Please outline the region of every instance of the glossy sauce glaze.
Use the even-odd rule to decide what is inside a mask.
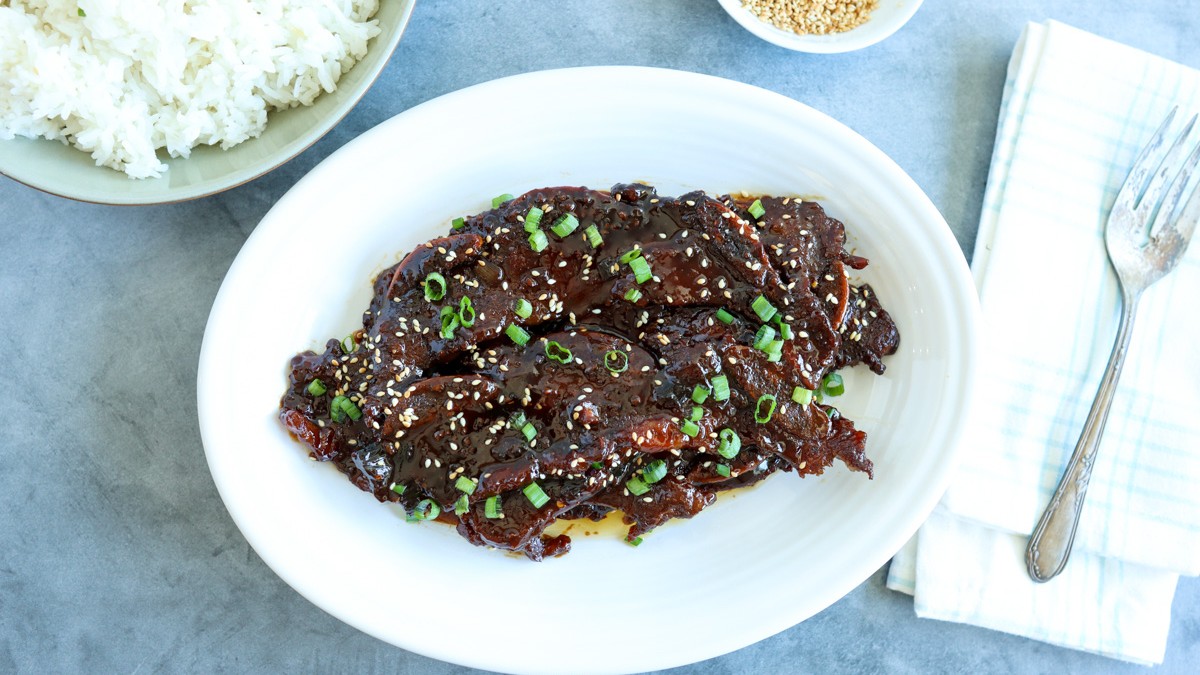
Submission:
[[[344,342],[331,340],[322,354],[307,352],[293,358],[289,387],[281,402],[281,421],[320,461],[332,461],[357,487],[403,506],[410,516],[450,521],[472,543],[521,552],[535,560],[569,550],[569,536],[542,536],[555,519],[602,518],[614,509],[624,512],[630,542],[672,518],[689,518],[713,502],[717,491],[755,483],[778,469],[818,475],[837,458],[853,469],[871,474],[863,432],[820,400],[800,403],[797,388],[819,390],[830,371],[862,362],[882,374],[882,357],[895,352],[900,334],[870,287],[849,284],[848,269],[861,269],[868,261],[845,251],[845,229],[816,203],[786,198],[711,198],[698,191],[670,199],[641,184],[619,184],[608,192],[570,187],[537,189],[456,223],[449,236],[429,241],[377,277],[362,329]],[[764,322],[775,334],[774,359],[761,347]],[[513,325],[531,336],[522,346],[507,333]],[[525,227],[534,207],[542,213],[538,226]],[[741,447],[731,454],[730,434],[736,434]],[[545,235],[544,249],[530,241]]]

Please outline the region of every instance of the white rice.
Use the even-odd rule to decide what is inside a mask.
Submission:
[[[368,41],[380,32],[373,17],[379,0],[0,0],[0,140],[19,136],[59,139],[91,154],[97,164],[123,171],[133,178],[159,177],[167,168],[155,153],[161,148],[172,157],[186,157],[197,145],[210,144],[228,148],[260,134],[267,123],[267,111],[311,104],[320,93],[334,91],[339,77],[365,55]]]

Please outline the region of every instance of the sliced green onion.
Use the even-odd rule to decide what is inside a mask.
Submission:
[[[653,277],[651,269],[645,258],[639,258],[634,259],[629,262],[629,266],[634,273],[636,282],[640,284],[644,283]]]
[[[361,410],[348,398],[344,397],[341,403],[341,410],[352,420],[356,421],[362,418]]]
[[[638,246],[620,256],[618,260],[622,264],[626,264],[642,255],[642,250]]]
[[[698,405],[693,405],[689,420],[696,422],[703,418],[704,412],[703,407]]]
[[[690,438],[693,438],[699,434],[700,430],[699,426],[693,420],[684,420],[680,426],[682,432]]]
[[[691,398],[694,403],[701,404],[706,401],[710,393],[709,388],[699,384],[694,387]]]
[[[610,372],[617,373],[624,372],[628,367],[628,355],[623,351],[614,349],[607,352],[604,357],[604,365]]]
[[[522,434],[525,438],[527,442],[531,441],[536,438],[537,432],[536,428],[532,422],[525,422],[519,429]]]
[[[318,378],[311,381],[307,387],[307,391],[314,396],[319,396],[324,395],[327,391],[327,389],[321,380]]]
[[[765,209],[760,199],[756,199],[747,209],[750,214],[756,219],[760,219],[765,213]]]
[[[536,206],[532,206],[524,218],[524,229],[527,233],[531,233],[539,229],[540,222],[544,212]]]
[[[769,422],[776,408],[777,400],[775,396],[771,394],[765,394],[757,400],[755,410],[755,421],[759,424],[765,424]]]
[[[406,490],[406,486],[399,484],[393,484],[390,489],[398,495],[403,495]]]
[[[741,446],[741,439],[735,431],[729,428],[724,428],[719,433],[719,441],[717,449],[718,454],[726,459],[730,459],[736,456],[740,450]]]
[[[77,8],[77,15],[80,17],[85,17],[87,16],[85,12],[82,8]]]
[[[471,327],[475,324],[476,314],[471,299],[465,296],[460,299],[459,305],[458,316],[460,323],[463,327]]]
[[[356,351],[359,345],[355,340],[353,335],[348,335],[340,342],[344,353],[348,354]]]
[[[642,471],[642,478],[645,483],[650,484],[656,483],[662,480],[667,475],[667,468],[665,460],[657,459],[645,465]]]
[[[776,335],[776,330],[768,324],[764,324],[757,331],[753,344],[754,348],[765,352],[774,340]]]
[[[784,340],[780,339],[771,342],[767,347],[765,351],[768,357],[768,361],[773,362],[779,362],[781,359]]]
[[[795,337],[790,325],[782,321],[782,316],[781,314],[774,317],[779,327],[780,337],[785,340],[791,340]]]
[[[458,315],[453,307],[447,306],[442,309],[440,317],[441,319],[441,325],[440,336],[444,339],[452,339],[461,323]]]
[[[336,423],[344,422],[346,418],[346,414],[342,407],[342,401],[348,401],[345,396],[338,395],[331,400],[329,410],[331,420]]]
[[[727,325],[732,324],[735,318],[733,314],[722,308],[717,311],[716,315],[718,320]]]
[[[720,402],[728,400],[730,396],[730,391],[727,376],[723,375],[719,375],[712,378],[713,396],[714,401]]]
[[[521,327],[515,324],[511,324],[505,328],[505,334],[515,343],[520,346],[525,346],[530,338],[530,334]]]
[[[444,276],[439,273],[436,272],[428,274],[424,282],[424,296],[427,301],[433,302],[440,301],[445,295],[447,286]]]
[[[585,235],[592,248],[599,248],[603,243],[603,239],[596,225],[592,224],[585,229]]]
[[[753,301],[751,308],[763,323],[770,321],[778,311],[764,296],[760,295]]]
[[[624,295],[625,299],[630,302],[635,303],[642,297],[642,293],[639,289],[635,288],[629,288]]]
[[[825,377],[822,383],[822,388],[824,393],[830,396],[841,396],[845,391],[843,379],[838,373],[831,373]]]
[[[469,509],[469,502],[466,494],[460,496],[456,502],[455,501],[454,511],[457,516],[463,516]]]
[[[514,307],[514,311],[517,316],[523,319],[527,319],[531,316],[533,309],[531,303],[522,298],[517,300]]]
[[[408,519],[410,521],[420,521],[436,519],[441,514],[441,508],[437,503],[430,499],[423,499],[417,503],[412,514]]]
[[[350,403],[349,399],[343,395],[338,395],[333,398],[330,403],[330,407],[331,417],[338,422],[342,421],[347,413],[343,407],[345,403]]]
[[[796,386],[793,391],[791,397],[794,402],[803,406],[806,406],[810,404],[813,398],[813,391],[799,386]]]
[[[452,220],[452,228],[455,230],[462,229],[465,225],[465,218],[461,217],[458,217]]]
[[[499,497],[498,495],[494,495],[487,498],[485,502],[484,514],[486,518],[493,519],[500,518],[502,514]]]
[[[730,477],[731,473],[730,468],[727,464],[719,463],[715,465],[715,472],[724,477]]]
[[[641,479],[635,476],[627,481],[625,485],[627,490],[634,496],[641,496],[650,490],[649,486]]]
[[[523,411],[517,410],[510,418],[509,422],[511,427],[518,429],[526,424],[527,418]]]
[[[535,482],[531,482],[522,489],[522,491],[526,497],[535,508],[540,508],[549,502],[549,497],[544,491],[539,484]]]
[[[639,536],[632,539],[627,539],[625,542],[634,547],[640,546],[643,542],[643,538]]]
[[[512,194],[505,193],[493,198],[492,201],[492,207],[493,209],[497,208],[504,203],[505,203],[515,198]]]
[[[475,490],[477,486],[475,481],[465,476],[460,475],[455,482],[456,489],[468,495],[472,494]]]
[[[598,461],[594,461],[590,463],[590,467],[593,469],[597,469],[598,470],[603,468],[603,465]]]
[[[551,226],[551,230],[557,235],[561,237],[566,237],[577,229],[579,225],[578,219],[572,213],[568,213],[563,215]]]
[[[840,411],[836,407],[829,406],[826,412],[827,415],[830,420],[835,420],[841,417]]]
[[[545,234],[542,230],[536,230],[529,235],[528,240],[532,250],[535,252],[542,252],[548,245],[549,241]]]
[[[545,344],[545,355],[550,359],[564,364],[568,364],[572,362],[573,356],[571,350],[565,347],[556,341],[547,341]]]

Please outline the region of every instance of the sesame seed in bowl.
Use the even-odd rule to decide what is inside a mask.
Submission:
[[[861,49],[881,41],[894,33],[910,19],[924,0],[718,0],[727,13],[744,28],[762,39],[779,46],[797,51],[816,53],[840,53]]]

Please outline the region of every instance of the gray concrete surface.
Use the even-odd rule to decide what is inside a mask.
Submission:
[[[901,33],[866,51],[837,56],[798,55],[759,41],[730,20],[713,0],[634,0],[547,2],[512,0],[420,0],[405,38],[377,85],[328,137],[273,174],[218,196],[168,207],[118,208],[73,203],[0,179],[0,407],[6,418],[0,434],[0,672],[354,672],[461,673],[463,669],[393,648],[332,619],[284,584],[257,558],[228,517],[206,468],[196,421],[194,376],[206,318],[225,271],[265,211],[307,171],[348,140],[408,107],[464,86],[519,72],[574,65],[637,64],[704,72],[752,83],[791,96],[838,118],[874,142],[908,171],[945,215],[965,252],[973,245],[1007,59],[1024,22],[1052,17],[1200,68],[1200,10],[1193,1],[929,0]],[[700,675],[770,672],[1139,672],[1140,668],[991,631],[916,619],[909,599],[885,590],[881,570],[838,603],[804,623],[733,654],[672,671]],[[1164,673],[1195,672],[1200,660],[1200,581],[1185,578],[1178,587]]]

